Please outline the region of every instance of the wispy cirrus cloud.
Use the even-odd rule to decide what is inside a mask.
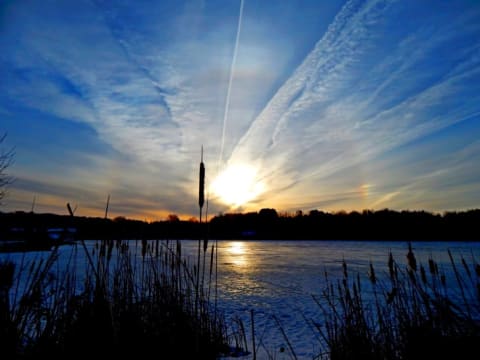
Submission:
[[[325,196],[318,188],[324,185],[340,204],[345,199],[340,193],[335,193],[333,184],[324,180],[345,169],[352,171],[347,176],[357,177],[357,188],[362,181],[373,181],[368,174],[360,170],[379,155],[456,123],[475,118],[479,115],[479,93],[472,90],[472,82],[480,80],[479,46],[471,39],[480,30],[473,20],[479,15],[460,16],[449,23],[434,23],[432,31],[420,24],[398,35],[398,43],[383,44],[382,33],[391,23],[399,5],[389,1],[349,1],[339,13],[325,34],[305,60],[279,90],[256,119],[235,150],[230,161],[257,162],[262,170],[260,177],[269,184],[271,190],[265,198],[289,197],[278,192],[288,189],[290,195],[309,197],[311,206],[317,201],[320,205]],[[450,54],[449,49],[459,43],[469,44],[457,54]],[[363,206],[376,205],[372,202],[364,202]],[[455,31],[463,25],[465,31]]]
[[[8,3],[0,20],[1,69],[0,108],[14,130],[23,133],[16,124],[35,124],[25,116],[37,118],[39,135],[50,132],[50,136],[34,136],[31,128],[22,143],[33,153],[44,151],[44,158],[52,157],[62,167],[56,179],[21,157],[18,172],[27,182],[17,187],[27,196],[28,189],[47,194],[50,183],[57,200],[77,194],[87,202],[113,191],[121,197],[126,210],[129,202],[137,215],[140,209],[171,208],[184,214],[195,207],[197,166],[200,148],[204,144],[209,181],[213,180],[224,134],[224,157],[228,162],[253,164],[259,169],[258,178],[268,190],[245,207],[249,210],[265,206],[286,209],[326,207],[330,209],[417,204],[441,206],[446,200],[435,200],[432,189],[440,189],[453,171],[463,175],[456,180],[457,189],[471,195],[477,173],[470,172],[473,156],[455,164],[446,160],[447,153],[457,160],[475,141],[459,132],[464,142],[453,150],[450,142],[428,154],[418,142],[429,137],[437,145],[436,133],[463,123],[474,123],[480,114],[480,84],[479,7],[468,3],[440,5],[432,12],[432,3],[411,1],[351,0],[344,3],[319,2],[312,8],[304,8],[294,1],[275,4],[246,0],[238,44],[238,57],[232,74],[230,68],[234,51],[240,2],[180,1],[107,3],[102,1],[57,3],[29,1]],[[230,76],[232,80],[230,106],[225,112],[227,90]],[[59,123],[78,123],[78,132]],[[46,143],[54,140],[56,131],[62,140],[55,145]],[[55,170],[55,166],[45,160],[44,169]],[[212,201],[212,208],[225,209],[224,205]],[[410,162],[401,160],[405,151]],[[414,175],[419,167],[423,176]],[[81,188],[95,190],[82,193]]]
[[[125,156],[125,163],[116,165],[126,174],[133,171],[153,182],[160,182],[163,194],[168,186],[176,188],[177,196],[168,191],[169,196],[178,200],[171,205],[164,195],[159,207],[172,207],[182,211],[186,210],[177,197],[184,199],[196,193],[192,189],[195,173],[192,168],[198,159],[201,144],[209,144],[210,150],[218,153],[219,140],[214,137],[221,133],[220,123],[232,46],[228,22],[220,26],[224,29],[199,29],[200,39],[192,31],[192,18],[199,28],[207,16],[201,7],[180,6],[172,18],[162,20],[171,28],[159,26],[154,15],[159,15],[162,9],[139,8],[134,3],[116,7],[98,2],[86,3],[42,4],[27,2],[11,7],[13,21],[2,36],[9,50],[5,52],[2,61],[6,66],[8,78],[3,87],[4,93],[14,104],[48,114],[61,121],[73,120],[93,128],[100,139]],[[126,175],[132,186],[145,188],[142,181]],[[130,10],[138,16],[142,26],[129,22]],[[166,28],[174,43],[163,39]],[[52,180],[44,177],[43,185]],[[217,56],[211,56],[213,48]],[[111,185],[118,188],[120,184]]]

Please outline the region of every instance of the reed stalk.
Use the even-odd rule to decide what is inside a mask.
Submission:
[[[197,304],[199,300],[200,283],[201,255],[202,228],[202,212],[204,204],[205,198],[205,167],[203,161],[203,145],[201,151],[201,159],[199,171],[199,196],[198,200],[199,208],[199,214],[200,232],[198,240],[197,260],[196,273],[196,299],[195,303]],[[198,308],[195,312],[197,313]]]
[[[31,359],[44,356],[51,358],[87,356],[149,356],[153,353],[165,358],[215,358],[220,354],[229,352],[225,322],[222,316],[212,314],[208,296],[202,289],[199,295],[193,290],[197,284],[191,268],[182,257],[180,242],[157,242],[155,247],[148,242],[139,242],[140,247],[131,248],[129,241],[117,241],[115,248],[112,242],[97,242],[93,249],[81,244],[81,249],[86,250],[82,273],[78,273],[79,255],[77,245],[72,246],[72,253],[64,267],[58,264],[58,250],[51,252],[47,258],[34,260],[31,265],[26,263],[14,268],[14,276],[10,276],[12,265],[0,263],[0,315],[5,321],[1,321],[0,330],[3,340],[13,336],[7,343],[2,343],[0,354],[8,354],[7,359]],[[198,340],[198,347],[188,346]],[[83,285],[76,280],[84,278]]]
[[[453,288],[449,286],[444,273],[439,271],[436,263],[432,258],[428,258],[428,270],[416,260],[412,245],[408,244],[406,268],[402,269],[389,253],[387,266],[388,272],[386,278],[380,278],[370,262],[367,278],[371,286],[369,300],[365,301],[365,293],[358,273],[355,280],[350,279],[346,264],[343,264],[343,279],[333,282],[329,279],[321,297],[314,299],[325,319],[324,324],[314,323],[321,336],[323,349],[321,357],[329,360],[371,359],[392,360],[434,358],[468,358],[470,352],[475,351],[477,342],[480,338],[480,299],[473,290],[478,286],[478,280],[471,276],[478,265],[474,260],[470,266],[462,256],[463,269],[457,266],[450,251],[448,253],[450,260],[452,278],[455,282]]]

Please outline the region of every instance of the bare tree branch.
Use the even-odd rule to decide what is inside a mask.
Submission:
[[[14,181],[14,178],[8,174],[7,170],[13,163],[13,158],[15,153],[13,148],[6,150],[0,147],[0,206],[2,200],[6,194],[8,185]],[[2,145],[7,135],[6,133],[0,136],[0,145]]]

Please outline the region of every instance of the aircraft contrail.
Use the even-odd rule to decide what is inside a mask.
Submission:
[[[236,62],[238,48],[241,29],[243,14],[244,0],[241,0],[240,4],[240,8],[237,29],[234,51],[230,68],[230,75],[228,84],[226,100],[223,121],[223,125],[220,151],[218,163],[218,172],[220,169],[223,157],[225,138],[227,123],[229,108],[230,98],[233,79],[234,71],[235,66]]]

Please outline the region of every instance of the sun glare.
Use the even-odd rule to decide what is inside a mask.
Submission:
[[[228,245],[230,245],[229,250],[230,253],[236,255],[243,255],[245,252],[244,246],[242,242],[232,242]]]
[[[225,258],[227,262],[233,265],[237,268],[242,268],[248,266],[247,250],[245,247],[244,243],[235,241],[234,242],[230,242],[226,244],[226,250],[227,250],[224,254]]]
[[[242,164],[233,164],[226,167],[216,178],[212,183],[211,188],[212,193],[220,199],[225,204],[237,207],[241,206],[257,198],[264,190],[264,185],[257,177],[257,171],[253,166]]]

